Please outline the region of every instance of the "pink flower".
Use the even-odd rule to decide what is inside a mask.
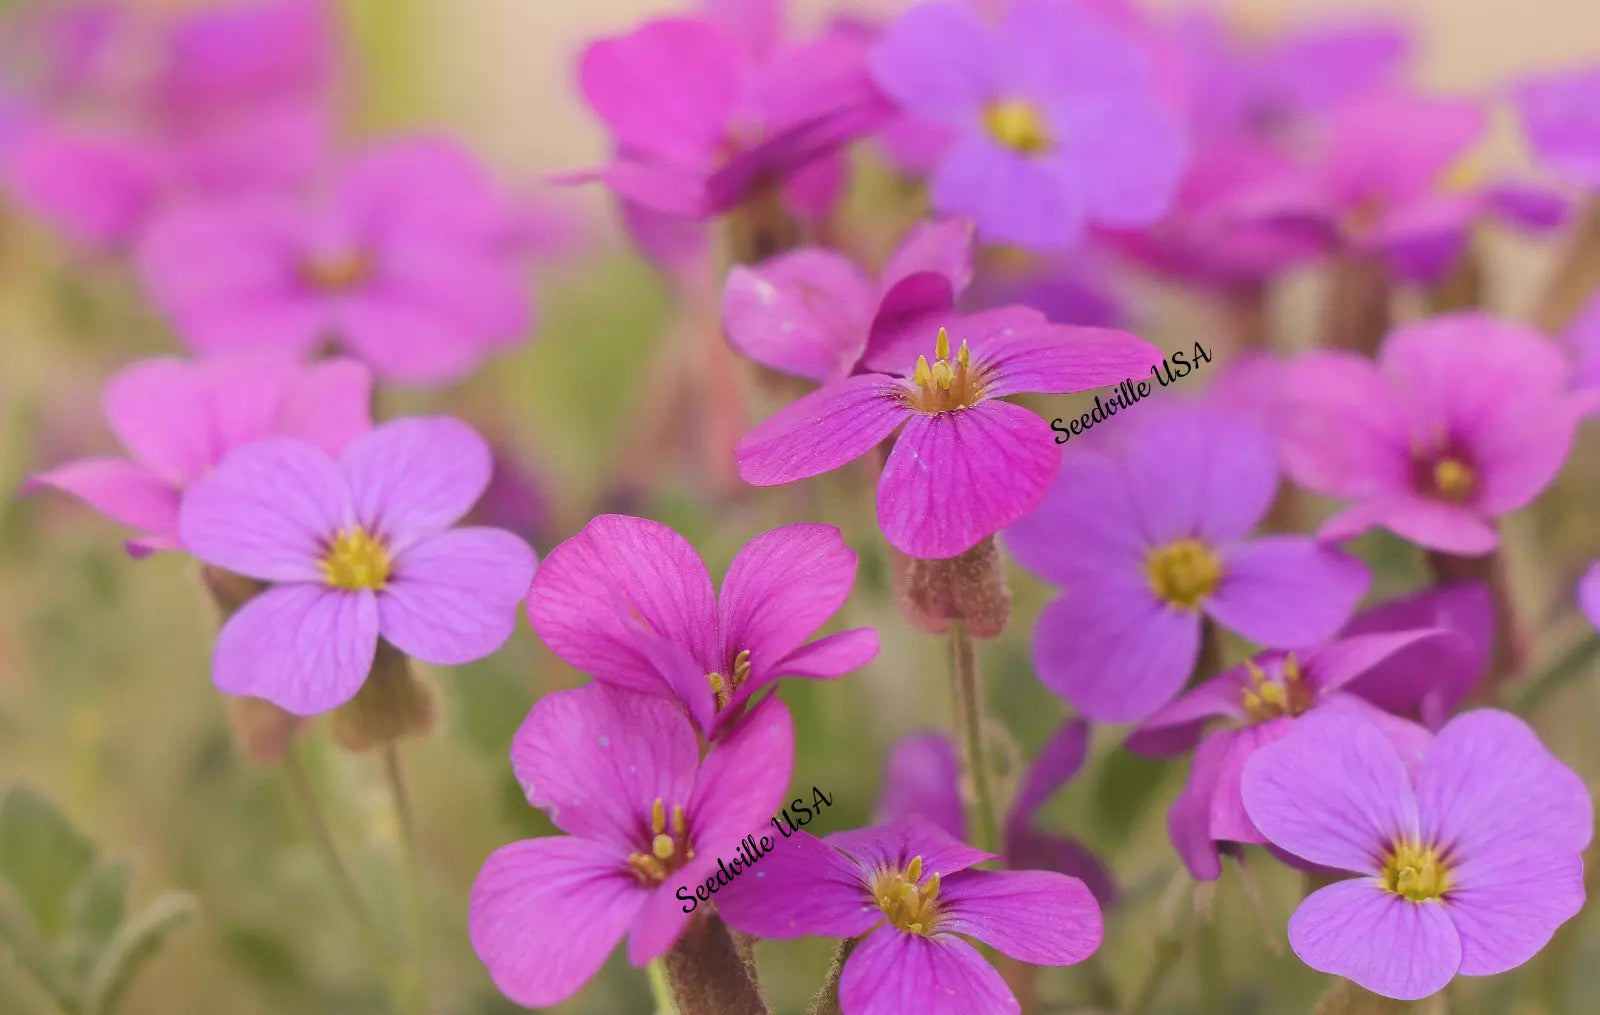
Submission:
[[[1081,769],[1088,748],[1089,724],[1081,719],[1064,722],[1031,763],[1004,821],[1002,852],[1009,867],[1058,871],[1082,880],[1102,906],[1112,904],[1117,890],[1108,870],[1086,847],[1072,838],[1046,833],[1035,827],[1034,819],[1041,807]],[[965,841],[966,817],[960,789],[961,769],[955,744],[946,732],[928,731],[903,737],[889,752],[875,818],[879,824],[891,824],[918,814],[956,838]]]
[[[878,519],[889,544],[914,558],[952,558],[1032,511],[1045,494],[1061,462],[1050,427],[1034,413],[999,399],[1022,392],[1071,393],[1112,384],[1162,362],[1157,349],[1126,332],[1049,324],[1041,314],[1023,307],[1007,307],[941,321],[919,318],[870,344],[859,368],[871,371],[827,383],[758,425],[736,448],[740,477],[757,486],[780,485],[828,472],[862,455],[900,429],[878,486]]]
[[[1443,728],[1411,771],[1387,740],[1371,726],[1344,716],[1319,716],[1302,721],[1288,738],[1257,751],[1243,769],[1243,800],[1248,816],[1273,844],[1310,863],[1361,875],[1320,889],[1303,901],[1288,924],[1289,943],[1307,966],[1350,979],[1373,992],[1405,1001],[1426,997],[1442,989],[1456,975],[1489,976],[1515,968],[1534,956],[1585,900],[1582,853],[1592,837],[1593,807],[1582,780],[1546,750],[1526,725],[1506,712],[1482,710],[1462,714]]]
[[[248,352],[193,362],[170,358],[141,361],[123,370],[105,386],[105,417],[132,459],[91,458],[65,464],[30,477],[27,488],[51,487],[77,496],[108,517],[142,533],[127,545],[136,557],[155,549],[179,549],[179,506],[187,488],[214,468],[231,449],[272,435],[297,437],[333,454],[370,427],[371,377],[362,365],[343,359],[305,366],[285,355]]]
[[[172,211],[153,225],[140,251],[139,268],[151,295],[173,316],[182,338],[202,352],[235,347],[282,346],[306,354],[331,340],[369,364],[380,377],[408,383],[444,383],[461,378],[491,353],[525,339],[531,323],[527,288],[514,240],[523,224],[513,204],[466,154],[446,144],[422,141],[389,144],[358,158],[333,180],[323,199],[306,204],[283,199],[195,203]]]
[[[236,448],[216,469],[190,487],[179,514],[182,543],[201,561],[274,585],[233,614],[219,634],[213,660],[214,683],[227,694],[264,698],[299,716],[333,709],[353,697],[368,677],[380,636],[411,657],[445,666],[482,658],[502,645],[515,625],[516,607],[533,577],[535,555],[521,540],[499,529],[449,527],[470,509],[490,480],[490,451],[480,436],[455,419],[438,417],[396,420],[352,440],[337,459],[318,447],[293,438],[270,438]]]
[[[1592,624],[1600,629],[1600,561],[1598,561],[1586,571],[1579,584],[1577,591],[1579,605]]]
[[[612,132],[618,157],[597,174],[623,199],[678,218],[701,219],[726,211],[759,187],[777,183],[791,204],[813,213],[830,205],[842,177],[843,166],[827,158],[842,145],[877,126],[891,111],[866,74],[866,45],[852,32],[830,31],[809,42],[781,45],[781,6],[773,0],[760,0],[741,12],[716,2],[706,17],[651,20],[625,36],[594,42],[583,54],[578,77],[586,99]]]
[[[741,837],[760,830],[780,806],[793,764],[793,729],[783,703],[770,699],[754,710],[733,736],[712,746],[702,761],[694,728],[668,701],[597,684],[547,695],[536,704],[516,734],[511,753],[513,769],[531,804],[544,809],[564,835],[514,842],[489,855],[473,886],[468,917],[471,943],[502,993],[529,1008],[555,1005],[576,993],[594,974],[626,933],[629,962],[640,967],[669,950],[691,920],[678,894],[717,873],[719,861],[733,860]]]
[[[823,248],[805,247],[774,257],[756,267],[734,266],[727,275],[722,294],[722,315],[729,342],[744,355],[770,368],[814,381],[838,380],[854,372],[876,333],[881,336],[914,320],[936,314],[948,314],[972,277],[972,226],[961,219],[922,223],[908,233],[875,282],[867,278],[848,258]]]
[[[730,566],[718,595],[703,562],[690,544],[667,526],[646,519],[604,514],[549,553],[526,596],[531,626],[559,658],[600,680],[636,692],[675,696],[702,733],[726,732],[755,693],[786,676],[831,680],[868,663],[878,652],[877,632],[867,627],[850,630],[806,641],[843,604],[854,585],[857,558],[831,525],[793,524],[759,535],[742,548]]]
[[[1221,875],[1217,843],[1266,843],[1246,814],[1240,794],[1240,776],[1249,758],[1262,747],[1286,737],[1305,716],[1332,711],[1351,714],[1376,726],[1405,758],[1418,754],[1432,738],[1424,728],[1389,714],[1347,690],[1351,682],[1413,647],[1439,656],[1461,651],[1466,639],[1438,628],[1351,637],[1301,652],[1268,651],[1195,687],[1140,724],[1126,745],[1136,752],[1157,757],[1187,749],[1209,725],[1195,752],[1188,781],[1169,811],[1168,826],[1172,842],[1194,878],[1213,881]],[[1407,656],[1412,666],[1426,666],[1430,659]]]
[[[1455,638],[1426,640],[1380,661],[1345,685],[1344,691],[1359,696],[1391,713],[1417,721],[1436,731],[1462,706],[1488,669],[1495,622],[1493,598],[1488,587],[1479,582],[1462,582],[1426,588],[1418,593],[1379,604],[1356,615],[1340,633],[1345,637],[1438,628],[1455,633]]]
[[[1524,82],[1516,89],[1514,97],[1522,128],[1537,159],[1547,168],[1569,181],[1590,190],[1600,189],[1600,112],[1600,66],[1591,65],[1561,73],[1542,76]]]
[[[910,817],[885,827],[836,833],[823,839],[798,830],[718,898],[719,911],[731,927],[765,939],[790,939],[808,935],[864,938],[845,962],[838,992],[844,1015],[998,1015],[1017,1012],[1018,1002],[997,972],[966,939],[971,937],[1017,960],[1036,965],[1070,966],[1090,957],[1102,941],[1103,923],[1099,905],[1082,881],[1056,872],[973,870],[993,855],[969,847],[925,819]]]
[[[1024,566],[1062,588],[1061,595],[1044,608],[1035,627],[1032,652],[1040,679],[1091,719],[1107,723],[1142,719],[1164,706],[1182,689],[1197,665],[1204,619],[1257,643],[1283,648],[1318,643],[1344,624],[1371,579],[1361,562],[1308,536],[1251,535],[1270,507],[1279,486],[1278,459],[1265,430],[1245,419],[1210,409],[1157,402],[1125,420],[1113,416],[1100,444],[1069,445],[1058,476],[1037,511],[1006,530],[1006,545]]]
[[[1288,473],[1309,489],[1356,502],[1323,524],[1321,536],[1342,540],[1377,525],[1428,548],[1465,556],[1485,555],[1498,545],[1493,519],[1530,503],[1561,469],[1586,402],[1569,391],[1571,368],[1562,351],[1533,330],[1476,313],[1445,315],[1398,329],[1385,339],[1376,364],[1348,353],[1312,353],[1289,364],[1276,414],[1280,450]]]

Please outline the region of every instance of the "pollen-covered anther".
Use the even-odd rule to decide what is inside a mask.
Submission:
[[[300,265],[300,275],[305,284],[312,288],[326,292],[340,292],[358,287],[371,276],[371,265],[367,257],[355,250],[340,250],[320,253],[306,258]]]
[[[1411,841],[1402,840],[1394,845],[1385,861],[1381,875],[1385,889],[1414,902],[1423,902],[1439,898],[1449,891],[1451,883],[1449,866],[1439,850]]]
[[[392,561],[382,542],[359,526],[339,532],[320,563],[326,582],[337,587],[352,590],[369,589],[376,590],[384,587],[391,573]]]
[[[1241,696],[1246,713],[1254,723],[1284,716],[1296,717],[1303,714],[1315,704],[1315,692],[1305,680],[1302,670],[1293,652],[1286,656],[1281,665],[1281,680],[1270,679],[1252,659],[1245,662],[1251,682],[1242,689]]]
[[[737,653],[726,677],[720,672],[707,673],[707,678],[712,688],[718,711],[726,708],[731,701],[734,693],[748,681],[751,672],[750,651],[746,649]]]
[[[936,871],[921,883],[923,859],[917,855],[903,871],[883,870],[875,877],[872,890],[874,899],[891,924],[901,930],[925,936],[933,931],[939,920],[940,910],[937,900],[940,888],[940,876]]]
[[[1434,490],[1438,496],[1445,500],[1456,503],[1464,502],[1475,487],[1476,478],[1471,467],[1457,458],[1445,456],[1432,463],[1431,478]]]
[[[1144,563],[1145,574],[1154,593],[1164,602],[1183,609],[1194,610],[1215,591],[1222,578],[1222,561],[1206,543],[1194,538],[1185,538],[1151,550]]]
[[[630,853],[627,863],[640,882],[649,885],[660,884],[675,871],[694,859],[694,851],[689,842],[687,822],[683,806],[676,804],[672,805],[670,832],[668,822],[668,810],[662,798],[656,798],[652,805],[648,849]]]
[[[1000,145],[1020,154],[1036,154],[1049,150],[1054,144],[1046,119],[1032,103],[1019,99],[1007,99],[990,103],[983,112],[983,124],[990,137]]]
[[[982,398],[983,390],[976,371],[972,368],[970,348],[964,340],[952,361],[947,330],[941,326],[936,339],[935,358],[931,363],[925,355],[919,356],[912,377],[915,388],[910,395],[909,404],[920,411],[936,413],[968,407]]]

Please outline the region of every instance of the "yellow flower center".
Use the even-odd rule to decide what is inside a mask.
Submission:
[[[1222,561],[1211,548],[1198,539],[1184,538],[1150,551],[1144,563],[1144,571],[1152,589],[1160,599],[1179,608],[1193,610],[1216,589],[1222,575]]]
[[[1450,888],[1449,867],[1436,849],[1404,840],[1394,846],[1385,861],[1381,875],[1385,889],[1415,902],[1429,901],[1443,896]]]
[[[1283,716],[1296,717],[1308,711],[1315,704],[1315,693],[1306,681],[1295,655],[1291,651],[1281,664],[1281,680],[1270,679],[1253,660],[1247,660],[1245,665],[1249,673],[1251,684],[1242,690],[1243,705],[1249,718],[1256,723]]]
[[[932,932],[939,919],[940,909],[937,900],[941,878],[936,872],[920,885],[923,860],[918,856],[913,858],[903,871],[883,870],[873,878],[871,889],[874,899],[891,924],[903,931],[926,936]]]
[[[708,673],[707,677],[714,693],[718,710],[726,708],[735,692],[748,680],[750,673],[750,650],[741,650],[736,656],[727,679],[719,672]]]
[[[355,288],[365,282],[371,275],[371,265],[369,259],[358,251],[347,249],[310,255],[303,260],[300,266],[300,273],[304,282],[311,287],[326,292],[341,292]]]
[[[340,531],[321,562],[326,581],[335,586],[350,590],[383,588],[391,573],[392,561],[381,541],[358,526],[352,529]]]
[[[669,831],[667,809],[661,797],[653,801],[649,849],[631,853],[628,858],[629,867],[640,882],[646,885],[659,885],[671,874],[694,859],[695,853],[689,839],[685,813],[682,805],[674,804],[671,809],[671,823]]]
[[[952,361],[947,330],[941,326],[936,339],[935,359],[931,364],[925,355],[918,357],[912,379],[915,386],[908,399],[911,408],[930,413],[940,413],[968,407],[982,399],[983,391],[977,372],[971,365],[971,353],[965,340]]]
[[[998,144],[1022,154],[1036,154],[1050,149],[1054,143],[1044,118],[1032,103],[1018,99],[1007,99],[990,103],[983,112],[983,124],[988,133]]]
[[[1458,458],[1446,456],[1434,461],[1431,470],[1432,485],[1437,497],[1453,503],[1462,503],[1474,489],[1476,478],[1472,469]]]

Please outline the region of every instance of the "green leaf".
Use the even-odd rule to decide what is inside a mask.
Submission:
[[[0,874],[10,882],[28,906],[39,928],[52,939],[64,929],[72,892],[94,864],[97,852],[93,844],[79,833],[47,799],[26,786],[16,786],[0,805]]]
[[[0,950],[10,961],[13,976],[25,977],[38,992],[46,995],[63,1010],[71,1011],[78,992],[53,954],[50,944],[39,929],[18,892],[4,878],[0,876]]]
[[[125,914],[130,869],[122,861],[103,861],[80,885],[71,898],[69,933],[61,949],[75,976],[80,978],[87,977],[99,954],[112,939]]]
[[[83,1011],[85,1015],[111,1015],[116,1009],[127,987],[143,966],[157,954],[169,935],[195,917],[199,908],[194,898],[186,892],[168,891],[160,895],[124,925],[117,933],[94,967],[89,979]]]

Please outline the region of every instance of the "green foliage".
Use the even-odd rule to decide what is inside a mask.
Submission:
[[[29,990],[45,1011],[51,1006],[67,1015],[113,1015],[127,987],[173,931],[193,918],[198,907],[187,893],[167,891],[128,918],[129,869],[124,863],[100,858],[98,851],[48,800],[25,786],[13,788],[0,803],[0,980],[16,991]]]

